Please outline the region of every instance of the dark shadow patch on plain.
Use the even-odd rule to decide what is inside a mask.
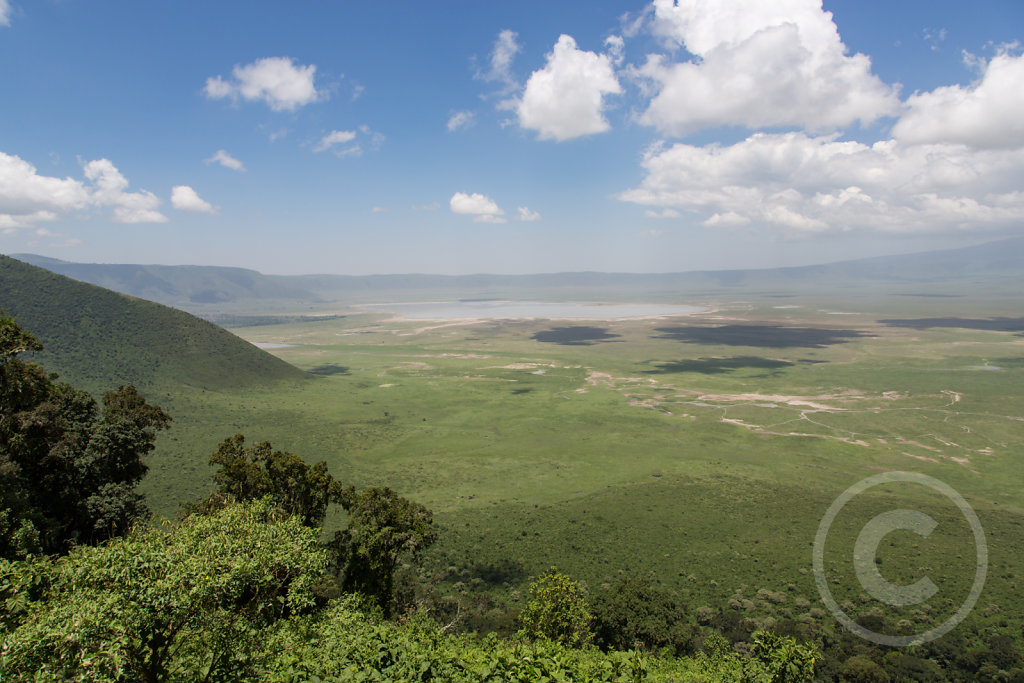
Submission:
[[[648,374],[665,374],[690,372],[704,374],[721,374],[733,372],[736,370],[749,368],[778,371],[780,368],[794,366],[792,362],[753,356],[737,356],[724,358],[703,358],[657,363],[658,369],[644,371]]]
[[[588,326],[572,326],[568,327],[558,327],[535,333],[531,338],[536,341],[553,344],[578,346],[609,342],[621,336],[620,335],[609,333],[607,328],[603,328]]]
[[[529,393],[534,390],[531,388],[516,388],[518,389],[513,389],[511,393],[514,395],[521,395]]]
[[[820,348],[830,345],[846,343],[851,339],[855,339],[874,336],[858,330],[821,328],[811,328],[765,325],[725,325],[712,327],[696,326],[655,328],[662,334],[652,337],[656,339],[668,339],[690,344],[746,346],[765,348],[789,348],[793,347]]]
[[[989,365],[997,366],[1003,368],[1008,368],[1019,369],[1024,368],[1024,357],[1009,357],[1005,358],[992,358],[988,359]]]
[[[1015,332],[1024,332],[1024,317],[1000,317],[981,319],[976,319],[953,317],[944,317],[942,318],[893,319],[884,319],[877,322],[892,327],[903,327],[921,330],[936,328],[959,328],[977,330]]]
[[[310,374],[321,376],[344,375],[349,375],[349,367],[330,363],[315,367],[309,370]]]
[[[816,359],[798,359],[797,363],[808,364],[823,364],[828,362],[828,361]]]
[[[477,563],[469,567],[470,578],[478,578],[485,583],[495,587],[504,583],[515,584],[521,583],[528,577],[525,567],[519,562],[508,558],[489,563]]]

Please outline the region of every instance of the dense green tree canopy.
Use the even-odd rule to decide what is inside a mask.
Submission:
[[[273,449],[269,441],[246,447],[244,435],[239,434],[223,441],[210,459],[210,464],[219,467],[213,476],[217,488],[206,500],[190,507],[191,512],[207,513],[233,501],[250,501],[266,497],[287,514],[296,515],[308,526],[320,527],[330,503],[340,503],[348,513],[349,522],[347,528],[336,533],[331,544],[337,578],[343,591],[361,593],[370,598],[387,614],[392,612],[396,568],[403,558],[414,559],[437,539],[430,510],[399,495],[390,488],[372,487],[361,491],[352,486],[344,488],[329,474],[325,461],[309,466],[298,455]]]
[[[213,514],[191,516],[170,531],[145,528],[99,547],[80,547],[54,562],[0,564],[0,586],[37,583],[36,594],[15,629],[5,637],[0,659],[0,679],[109,680],[251,680],[270,627],[282,618],[308,610],[314,605],[313,586],[327,569],[328,553],[317,544],[317,531],[282,513],[269,499],[252,503],[229,505]],[[42,580],[31,581],[24,575],[35,572]]]
[[[403,556],[411,559],[430,546],[437,538],[431,512],[424,506],[402,497],[389,488],[372,487],[361,491],[350,486],[342,492],[341,501],[349,516],[349,527],[336,535],[335,546],[339,554],[339,563],[343,573],[343,588],[349,591],[360,592],[375,599],[386,614],[390,613],[396,567]]]
[[[210,459],[210,465],[220,466],[213,476],[217,488],[208,499],[193,508],[197,510],[212,509],[227,501],[252,501],[268,496],[286,513],[299,516],[307,526],[320,527],[330,503],[340,501],[342,488],[329,473],[325,462],[321,461],[312,466],[307,465],[302,458],[294,454],[273,449],[268,441],[246,448],[244,435],[238,434],[223,441]]]
[[[637,577],[623,576],[616,583],[592,596],[591,607],[594,617],[595,642],[604,649],[621,650],[636,648],[656,650],[667,647],[679,655],[689,653],[693,648],[694,635],[693,628],[689,624],[685,607],[673,594],[659,586],[652,576]]]
[[[148,404],[132,385],[104,395],[101,408],[90,394],[61,382],[34,363],[26,363],[17,357],[21,352],[39,350],[42,346],[11,318],[0,316],[0,556],[11,557],[33,552],[64,552],[75,543],[92,543],[126,533],[135,521],[149,516],[148,509],[135,487],[147,470],[143,459],[154,447],[157,430],[168,428],[171,418],[158,407]]]

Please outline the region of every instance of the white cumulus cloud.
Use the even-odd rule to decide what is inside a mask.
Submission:
[[[520,126],[538,132],[538,138],[561,141],[609,130],[610,126],[603,114],[605,95],[622,93],[622,89],[616,77],[611,56],[580,50],[572,37],[562,34],[547,57],[546,67],[533,73],[528,80],[522,96],[516,106]]]
[[[34,166],[18,157],[0,152],[0,225],[8,228],[23,227],[40,220],[52,220],[59,214],[84,208],[89,204],[89,193],[80,181],[69,178],[58,178],[39,175]]]
[[[171,203],[174,208],[179,210],[198,213],[207,213],[212,214],[217,213],[217,209],[212,205],[201,198],[192,187],[185,185],[181,185],[172,187],[171,199]]]
[[[518,220],[525,222],[535,222],[541,220],[541,215],[537,212],[532,210],[527,207],[518,207],[517,211],[518,213]]]
[[[9,26],[12,8],[8,0],[0,0],[0,26]]]
[[[216,99],[240,97],[249,101],[262,100],[274,111],[293,111],[297,108],[325,98],[327,93],[316,89],[314,82],[316,66],[296,64],[289,57],[270,57],[257,60],[250,64],[234,67],[230,81],[218,76],[208,78],[204,90],[208,98]]]
[[[506,222],[503,210],[491,199],[483,194],[475,193],[471,194],[456,192],[450,199],[450,208],[453,213],[467,215],[474,215],[474,222],[501,223]]]
[[[971,149],[962,145],[942,144],[905,145],[892,139],[870,145],[837,140],[835,136],[814,137],[801,133],[773,134],[758,133],[735,145],[699,147],[680,143],[668,147],[654,146],[642,161],[647,175],[640,186],[619,194],[619,199],[651,207],[689,211],[704,217],[704,226],[733,227],[754,223],[767,224],[789,234],[853,230],[919,233],[1012,227],[1024,220],[1024,150]]]
[[[226,150],[220,149],[213,156],[205,160],[206,164],[216,163],[235,171],[243,172],[246,170],[242,162],[231,156]]]
[[[34,166],[18,157],[0,152],[0,227],[8,229],[28,227],[37,222],[54,220],[63,215],[93,207],[112,208],[114,220],[125,223],[164,222],[168,219],[156,210],[161,204],[160,198],[147,191],[128,192],[129,182],[108,159],[101,159],[88,162],[83,167],[85,181],[40,175]]]
[[[124,223],[160,223],[169,220],[156,209],[162,204],[161,200],[149,191],[127,192],[129,182],[108,159],[100,159],[86,163],[83,168],[85,177],[91,184],[90,200],[93,204],[113,207],[113,214],[116,221]]]
[[[1024,147],[1024,55],[998,54],[985,66],[981,81],[967,88],[957,85],[941,87],[929,92],[911,95],[907,100],[907,111],[893,128],[893,137],[907,144],[930,143],[959,143],[979,148]]]
[[[682,46],[695,58],[677,63],[662,55],[649,55],[646,62],[631,73],[655,93],[639,120],[671,135],[683,136],[708,126],[735,125],[753,129],[775,126],[799,126],[812,131],[830,132],[860,121],[863,125],[900,110],[897,92],[872,74],[870,59],[862,54],[849,55],[829,12],[822,11],[821,0],[690,0],[677,4],[672,0],[655,0],[651,29],[673,45]]]

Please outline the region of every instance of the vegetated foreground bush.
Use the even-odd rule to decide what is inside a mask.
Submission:
[[[313,586],[327,567],[328,553],[318,546],[318,531],[302,525],[298,517],[286,517],[267,500],[249,504],[232,504],[210,516],[193,516],[170,530],[145,529],[98,547],[80,547],[60,559],[0,564],[0,597],[18,613],[8,623],[0,651],[0,679],[93,680],[245,679],[253,674],[256,663],[265,656],[265,642],[280,620],[310,610],[314,605]]]
[[[482,638],[448,633],[423,613],[389,622],[371,599],[349,594],[327,602],[316,600],[315,585],[326,576],[329,553],[317,544],[317,530],[304,526],[298,516],[286,516],[268,500],[231,504],[209,515],[192,515],[169,529],[144,529],[97,547],[82,547],[57,560],[0,561],[0,596],[7,614],[0,622],[0,680],[158,681],[162,680],[535,681],[636,681],[809,680],[815,652],[788,639],[761,634],[753,657],[743,658],[723,646],[691,659],[676,659],[634,651],[603,653],[595,647],[572,648],[550,640]],[[771,672],[793,671],[780,679]]]

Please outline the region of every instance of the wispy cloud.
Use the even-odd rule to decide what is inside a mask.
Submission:
[[[235,171],[243,172],[246,170],[242,162],[231,156],[226,150],[220,149],[213,156],[203,161],[207,164],[216,163]]]
[[[471,126],[474,122],[475,117],[472,111],[456,111],[450,115],[447,124],[447,130],[451,132],[463,128]]]
[[[947,29],[943,28],[937,30],[929,28],[925,28],[923,31],[923,39],[930,44],[931,51],[938,51],[941,43],[944,42],[948,34]]]
[[[519,88],[519,84],[512,71],[512,64],[516,55],[520,52],[521,48],[517,41],[518,36],[516,32],[507,29],[500,32],[494,44],[489,61],[489,68],[485,71],[477,71],[476,78],[482,80],[501,84],[503,95]]]
[[[537,212],[532,210],[527,207],[518,207],[517,211],[518,213],[518,220],[524,222],[536,222],[541,220],[541,215]]]
[[[350,142],[355,139],[357,133],[354,131],[343,131],[335,130],[323,136],[317,145],[313,149],[314,152],[323,152],[337,145]]]

